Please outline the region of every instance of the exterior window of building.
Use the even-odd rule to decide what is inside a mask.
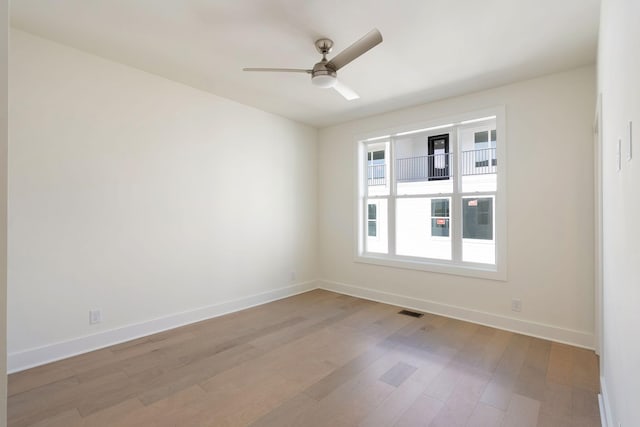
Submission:
[[[373,237],[377,237],[377,208],[376,204],[368,204],[368,236]]]
[[[463,198],[463,238],[466,239],[493,240],[493,198]]]
[[[496,130],[494,129],[475,132],[474,134],[475,156],[475,168],[482,168],[497,165],[496,152]]]
[[[431,235],[434,236],[449,237],[449,199],[432,199],[431,204]]]
[[[504,132],[504,109],[490,109],[495,114],[464,115],[465,119],[446,121],[436,125],[359,141],[360,165],[363,179],[359,182],[361,209],[357,260],[364,262],[497,279],[504,277],[504,240],[506,232],[506,219],[504,213],[504,192],[505,178],[499,167],[498,157],[504,158],[504,141],[498,139]]]
[[[386,182],[385,177],[385,150],[369,151],[368,154],[368,175],[369,185],[385,185]]]

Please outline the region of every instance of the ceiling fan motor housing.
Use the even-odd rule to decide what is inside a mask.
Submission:
[[[328,88],[332,87],[336,84],[337,78],[336,80],[337,74],[335,70],[327,65],[327,60],[315,64],[311,72],[312,76],[312,83],[316,86],[323,88]]]

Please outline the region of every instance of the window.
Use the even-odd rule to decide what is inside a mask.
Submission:
[[[406,129],[359,141],[359,170],[363,171],[359,184],[359,224],[357,260],[365,262],[489,278],[504,279],[504,242],[506,230],[506,219],[504,213],[504,190],[505,176],[498,159],[504,159],[505,148],[502,136],[504,132],[503,109],[498,108],[432,124],[428,127]]]
[[[436,236],[449,237],[449,199],[432,199],[431,206],[431,235]]]
[[[493,202],[492,198],[463,198],[463,238],[487,240],[493,240],[493,221],[492,210]]]
[[[385,171],[384,150],[379,150],[375,151],[368,151],[368,159],[367,163],[368,167],[368,175],[369,185],[385,185]]]
[[[496,152],[496,132],[495,128],[490,130],[486,130],[474,132],[474,141],[475,163],[475,168],[483,168],[497,165]]]
[[[376,221],[377,217],[377,205],[375,204],[369,204],[368,207],[368,236],[372,237],[376,237],[377,235],[377,225]]]

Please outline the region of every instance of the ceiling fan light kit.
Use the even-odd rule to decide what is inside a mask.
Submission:
[[[312,69],[261,68],[243,68],[244,71],[290,72],[299,72],[311,74],[311,80],[313,85],[321,88],[333,88],[347,100],[351,100],[359,98],[356,92],[337,79],[337,71],[383,41],[382,36],[377,29],[373,29],[363,37],[338,54],[332,60],[327,60],[326,55],[331,52],[333,45],[333,41],[327,38],[318,39],[315,43],[315,47],[322,56],[321,61],[315,64]]]
[[[335,86],[337,81],[336,74],[334,71],[333,75],[329,74],[314,74],[312,77],[312,83],[316,86],[322,88],[331,88]]]

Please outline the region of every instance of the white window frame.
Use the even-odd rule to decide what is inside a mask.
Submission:
[[[355,209],[355,248],[354,261],[362,263],[487,279],[503,281],[507,281],[507,218],[506,214],[507,200],[507,151],[506,110],[504,105],[490,108],[463,113],[411,125],[394,127],[358,135],[355,139],[355,174],[356,186]],[[454,170],[454,191],[450,205],[450,231],[453,254],[453,260],[436,260],[386,254],[370,253],[365,252],[367,231],[364,213],[367,188],[366,183],[366,165],[367,143],[385,140],[404,134],[442,129],[443,134],[449,128],[459,125],[464,125],[494,116],[496,121],[497,173],[494,212],[495,265],[465,262],[461,261],[462,235],[462,221],[453,219],[462,217],[462,197],[474,196],[479,197],[487,196],[486,192],[462,193],[459,180],[460,157],[456,131],[450,137],[450,152],[455,154],[452,166]],[[384,157],[389,169],[388,180],[390,191],[387,204],[388,228],[395,227],[395,187],[393,143],[389,143],[389,153]],[[389,247],[395,251],[395,232],[388,230]],[[448,197],[448,195],[435,193],[424,196],[429,198]]]

